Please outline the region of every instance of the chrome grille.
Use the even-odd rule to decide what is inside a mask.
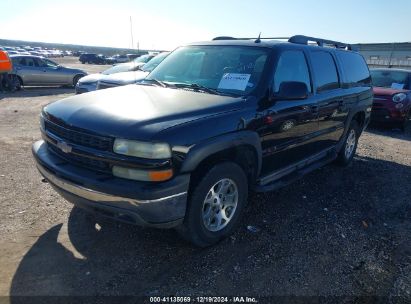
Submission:
[[[104,151],[111,151],[113,144],[113,139],[108,137],[97,136],[92,134],[89,134],[70,129],[50,122],[45,120],[45,127],[46,131],[62,139],[66,140],[71,143],[79,145]]]

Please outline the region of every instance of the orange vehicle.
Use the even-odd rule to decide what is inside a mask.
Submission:
[[[7,53],[8,52],[2,51],[0,49],[0,73],[11,72],[12,70],[12,63]]]

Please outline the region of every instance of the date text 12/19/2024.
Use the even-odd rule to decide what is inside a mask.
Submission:
[[[253,297],[234,296],[232,297],[214,297],[200,296],[198,297],[150,297],[150,303],[258,303],[257,299]]]

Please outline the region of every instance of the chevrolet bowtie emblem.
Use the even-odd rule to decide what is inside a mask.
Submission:
[[[68,143],[61,141],[63,142],[57,142],[57,147],[62,151],[65,153],[70,153],[72,151],[72,147],[67,144]]]

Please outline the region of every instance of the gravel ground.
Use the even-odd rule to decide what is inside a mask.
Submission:
[[[411,128],[404,133],[396,130],[370,128],[361,137],[356,157],[351,165],[345,168],[330,165],[312,173],[290,186],[276,192],[252,195],[241,227],[232,237],[211,248],[197,249],[182,241],[173,231],[147,229],[96,219],[62,199],[42,179],[35,168],[30,149],[33,142],[40,138],[38,118],[41,107],[51,102],[73,94],[73,88],[28,88],[21,92],[0,96],[0,295],[162,295],[196,296],[200,295],[297,296],[370,296],[364,300],[369,303],[380,298],[382,303],[389,302],[411,303]],[[69,58],[60,61],[84,68],[91,72],[105,70],[105,66],[82,65]],[[349,298],[333,298],[350,302]]]

